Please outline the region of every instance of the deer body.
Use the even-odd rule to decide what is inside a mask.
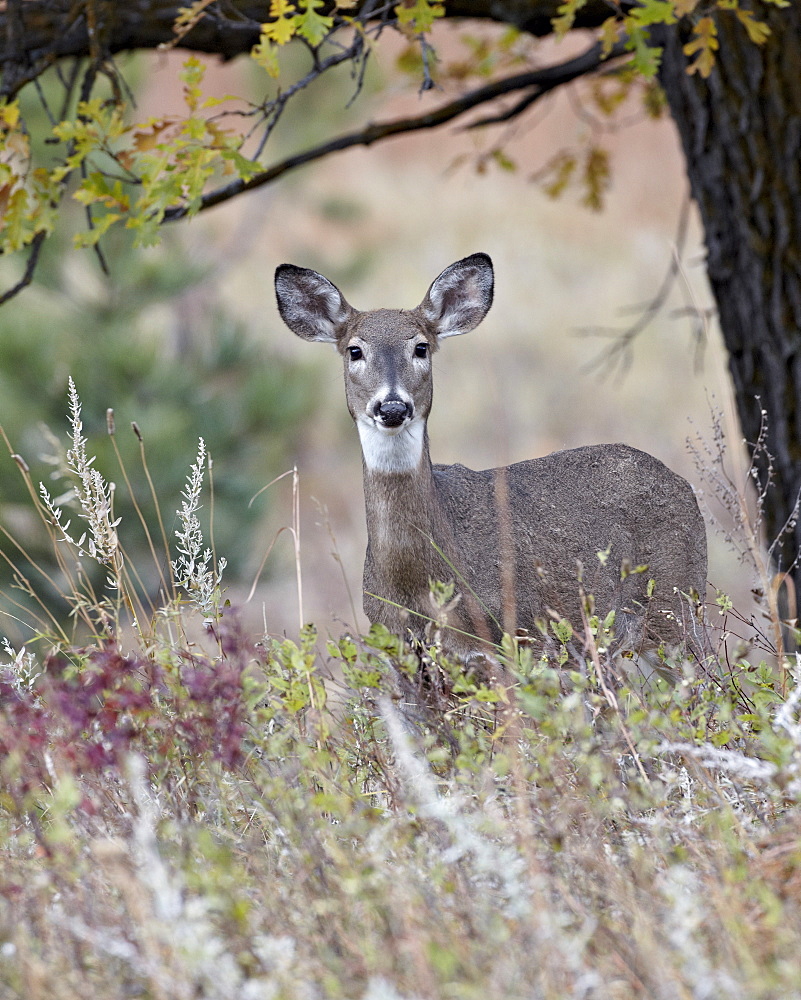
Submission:
[[[361,438],[368,540],[364,577],[364,609],[370,621],[422,637],[436,612],[430,599],[431,581],[453,582],[459,598],[447,612],[449,649],[466,656],[486,650],[504,634],[523,627],[535,636],[538,624],[554,616],[581,623],[581,591],[592,595],[600,615],[615,610],[616,643],[630,649],[681,644],[689,615],[686,594],[705,592],[707,538],[691,486],[652,456],[622,444],[587,446],[493,470],[473,471],[461,465],[431,465],[426,424],[432,401],[431,357],[445,337],[468,332],[481,321],[492,303],[493,270],[488,256],[478,253],[449,267],[435,281],[416,310],[355,311],[331,282],[312,271],[283,264],[276,273],[278,304],[285,322],[301,338],[334,342],[344,358],[347,402]]]

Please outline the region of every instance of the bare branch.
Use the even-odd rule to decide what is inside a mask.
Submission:
[[[587,371],[598,370],[603,377],[618,370],[621,376],[629,369],[632,359],[632,347],[635,340],[650,324],[662,310],[681,272],[681,254],[686,242],[689,225],[691,200],[688,195],[683,202],[678,224],[674,248],[668,268],[655,295],[646,303],[627,310],[637,312],[638,316],[629,326],[622,329],[611,327],[589,327],[577,331],[579,336],[609,338],[613,342],[584,366]],[[696,340],[699,340],[705,328],[702,322],[700,335],[696,330]],[[699,311],[693,311],[693,319],[699,320]]]
[[[525,100],[525,108],[552,90],[596,70],[607,63],[599,43],[593,45],[583,54],[560,64],[511,76],[479,88],[422,115],[401,118],[381,123],[372,123],[357,131],[337,137],[327,142],[286,158],[246,180],[239,179],[208,192],[201,200],[200,211],[205,210],[228,201],[246,191],[253,190],[271,183],[286,173],[337,152],[358,146],[366,146],[399,135],[441,126],[484,104],[521,90],[529,90]],[[187,206],[179,206],[166,211],[164,222],[176,221],[188,215]]]
[[[267,124],[252,159],[257,160],[263,151],[285,107],[292,98],[325,72],[349,61],[355,65],[359,59],[366,59],[364,40],[360,33],[356,31],[352,44],[347,47],[339,47],[335,53],[317,64],[304,76],[279,93],[275,99],[261,106],[261,123]],[[361,86],[361,82],[357,82],[357,87]]]
[[[30,285],[33,279],[40,254],[47,234],[43,231],[39,231],[31,242],[31,248],[25,270],[21,279],[13,286],[0,295],[0,307],[23,290]]]

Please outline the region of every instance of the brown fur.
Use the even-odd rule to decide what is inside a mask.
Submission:
[[[482,319],[492,302],[492,269],[488,256],[479,254],[452,265],[434,283],[416,311],[380,310],[364,313],[352,309],[334,286],[317,273],[284,265],[275,274],[280,309],[290,328],[305,339],[333,341],[344,358],[347,404],[360,429],[381,449],[416,419],[421,442],[415,467],[386,470],[365,453],[364,486],[369,541],[364,572],[364,609],[371,622],[381,622],[394,631],[423,637],[435,612],[430,599],[430,581],[454,582],[458,599],[448,613],[448,646],[463,656],[486,650],[505,633],[524,628],[536,639],[538,627],[559,616],[581,625],[581,595],[591,595],[599,616],[615,611],[616,645],[635,650],[681,645],[697,622],[692,601],[705,593],[707,560],[705,527],[691,486],[651,455],[622,444],[585,446],[494,470],[474,471],[460,465],[431,465],[425,425],[432,401],[431,365],[414,352],[424,342],[433,354],[444,337],[470,331]],[[399,428],[397,414],[383,422],[381,404],[408,409]]]

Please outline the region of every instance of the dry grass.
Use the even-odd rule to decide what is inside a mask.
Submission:
[[[389,696],[352,692],[346,709],[312,711],[302,692],[320,659],[286,644],[249,660],[239,682],[249,691],[241,756],[224,757],[217,743],[183,733],[172,745],[162,736],[164,703],[132,726],[125,754],[94,768],[59,755],[57,714],[44,693],[48,723],[44,745],[13,748],[4,763],[2,996],[55,999],[74,996],[243,997],[789,997],[798,995],[799,959],[798,731],[793,703],[789,729],[767,709],[728,722],[727,748],[715,746],[736,700],[719,692],[712,700],[694,685],[655,696],[656,709],[628,697],[629,707],[611,714],[594,684],[562,684],[537,669],[503,693],[502,709],[487,716],[476,701],[454,702],[448,741],[426,726],[409,733]],[[2,735],[8,752],[10,729],[26,725],[19,710],[11,720],[6,688]],[[196,702],[171,704],[176,713],[196,714]],[[234,679],[228,696],[242,697]]]
[[[399,1000],[453,998],[788,998],[801,996],[801,842],[801,662],[766,653],[755,667],[728,641],[722,663],[673,664],[674,683],[627,677],[608,659],[593,621],[565,644],[561,669],[510,642],[498,653],[506,672],[503,684],[467,677],[433,648],[425,665],[382,630],[322,646],[311,628],[294,641],[249,636],[220,593],[220,560],[206,554],[199,518],[204,456],[192,466],[179,516],[178,556],[159,605],[149,613],[108,508],[108,485],[86,449],[76,394],[73,406],[73,473],[78,487],[75,517],[98,529],[105,547],[77,539],[75,560],[101,560],[110,576],[101,598],[80,589],[86,574],[76,573],[70,598],[86,629],[81,645],[41,623],[39,641],[7,655],[0,688],[0,997],[44,1000],[92,997]],[[39,505],[63,554],[56,515]],[[418,692],[413,707],[398,692]],[[89,469],[99,476],[81,493]]]

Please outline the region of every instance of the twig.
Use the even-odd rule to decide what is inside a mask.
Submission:
[[[31,249],[22,278],[13,286],[0,295],[0,307],[28,286],[32,282],[42,247],[47,234],[45,231],[41,231],[36,234],[31,243]]]
[[[265,186],[290,171],[324,158],[336,152],[359,146],[367,146],[394,136],[443,125],[479,106],[514,92],[536,88],[536,96],[527,102],[526,106],[555,88],[570,82],[593,71],[606,62],[600,44],[594,44],[583,54],[558,65],[514,75],[478,88],[432,111],[416,116],[401,118],[381,123],[372,123],[357,131],[343,135],[289,157],[258,173],[247,180],[239,179],[210,191],[201,198],[199,210],[203,211],[225,202],[244,192]],[[178,221],[188,215],[188,206],[180,205],[165,211],[164,222]]]
[[[631,365],[631,347],[634,341],[649,325],[662,310],[681,271],[681,254],[686,242],[689,223],[691,202],[688,194],[682,205],[675,242],[675,249],[671,256],[669,266],[655,295],[643,306],[635,307],[639,312],[637,319],[625,329],[602,327],[588,327],[576,331],[578,336],[587,337],[604,337],[613,339],[612,344],[583,366],[584,371],[600,370],[602,376],[610,373],[619,367],[621,376]]]

